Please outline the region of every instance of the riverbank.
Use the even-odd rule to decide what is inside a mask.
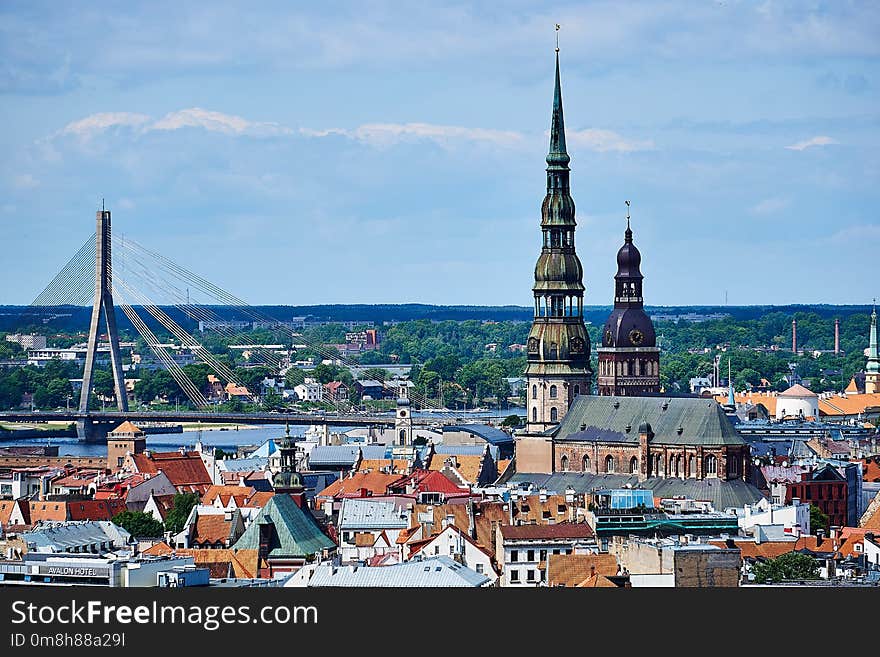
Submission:
[[[44,423],[10,423],[0,424],[0,441],[41,438],[66,437],[76,437],[77,433],[75,424],[66,422],[48,422]]]

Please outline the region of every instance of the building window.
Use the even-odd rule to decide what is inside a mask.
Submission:
[[[689,458],[688,471],[688,477],[696,477],[696,463],[695,456],[691,455]]]
[[[630,465],[629,470],[630,474],[637,474],[638,472],[638,461],[636,457],[632,457],[630,461]]]
[[[579,385],[575,385],[573,389],[573,394],[575,397],[579,395],[580,395],[580,389]]]
[[[556,407],[552,407],[550,411],[550,421],[553,422],[557,422],[558,420],[558,411]]]
[[[532,414],[532,420],[533,422],[537,422],[537,407],[533,407]]]
[[[449,545],[449,554],[451,555],[455,554],[455,552],[454,545]]]
[[[590,457],[586,454],[583,458],[582,463],[584,473],[585,472],[589,472],[590,470],[590,464],[591,466]]]
[[[555,385],[551,385],[549,389],[549,396],[552,400],[553,399],[557,398],[557,386]]]
[[[528,569],[527,572],[527,581],[532,582],[536,581],[536,573],[534,569]]]
[[[560,463],[560,467],[563,472],[567,471],[568,469],[568,462],[569,464],[568,457],[564,454],[561,458]]]
[[[527,562],[531,562],[535,561],[535,551],[533,550],[528,550],[527,553]]]
[[[510,561],[513,562],[518,562],[518,551],[516,550],[512,550],[511,553],[511,557]]]
[[[662,475],[663,469],[663,460],[662,456],[658,454],[654,458],[654,475],[658,476]]]
[[[717,472],[717,458],[713,455],[709,455],[705,457],[704,466],[706,476],[716,476]]]
[[[728,471],[730,476],[734,477],[738,476],[738,459],[735,457],[728,459]]]
[[[120,468],[123,466],[124,458],[125,457],[120,456],[118,457],[117,458],[117,467]]]
[[[540,561],[546,561],[547,557],[547,551],[546,549],[542,549],[541,551],[540,549]]]
[[[537,385],[532,384],[532,399],[537,399]]]
[[[513,583],[518,583],[520,580],[519,573],[520,572],[516,570],[512,570],[510,573],[510,581]]]
[[[549,356],[550,360],[554,360],[558,359],[558,348],[557,343],[553,342],[552,342],[550,346],[550,352]]]
[[[615,472],[615,465],[613,456],[609,455],[605,458],[605,473],[611,473]]]
[[[480,563],[476,564],[475,565],[475,571],[480,574],[484,574],[484,565]]]

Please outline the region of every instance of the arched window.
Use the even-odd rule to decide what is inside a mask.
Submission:
[[[537,386],[533,384],[532,389],[532,399],[537,399]]]
[[[549,389],[549,396],[552,400],[553,399],[557,398],[557,386],[555,385],[551,385]]]
[[[630,461],[630,465],[629,470],[630,474],[637,474],[638,472],[638,460],[636,457],[632,457]]]
[[[738,463],[738,459],[735,457],[731,458],[728,458],[727,464],[728,466],[728,473],[730,477],[738,477],[739,473]]]
[[[625,360],[622,365],[623,369],[623,376],[628,376],[629,374],[629,363]]]
[[[608,455],[605,459],[605,473],[613,473],[615,470],[614,456]]]
[[[579,395],[580,395],[580,389],[579,385],[575,385],[573,389],[573,394],[575,397]]]
[[[680,457],[677,458],[671,455],[669,462],[670,476],[679,476],[679,470],[678,468],[680,460]]]
[[[696,470],[696,460],[694,455],[690,455],[688,463],[688,477],[697,477]]]
[[[590,470],[590,466],[591,464],[589,455],[585,455],[582,460],[583,471],[585,472],[589,472]]]
[[[704,474],[707,476],[717,476],[717,458],[713,455],[707,455],[704,460]]]
[[[550,357],[549,355],[550,360],[556,360],[558,357],[558,347],[557,343],[553,342],[551,342],[550,349]]]
[[[634,364],[634,375],[639,376],[640,374],[640,361],[639,359],[635,359]]]
[[[560,460],[560,465],[561,471],[565,472],[566,471],[568,470],[568,466],[569,460],[567,456],[563,455]]]
[[[683,476],[684,472],[683,471],[684,464],[683,459],[684,458],[680,455],[676,457],[675,476]]]
[[[532,414],[532,420],[533,422],[537,422],[537,407],[533,407]]]
[[[551,407],[550,412],[550,421],[553,422],[557,422],[558,420],[558,412],[556,407]]]
[[[654,456],[654,475],[658,476],[662,475],[663,471],[663,460],[661,455],[658,454]]]
[[[404,444],[406,440],[406,430],[402,428],[399,432],[399,434],[400,444]]]

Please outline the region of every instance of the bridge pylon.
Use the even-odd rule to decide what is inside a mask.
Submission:
[[[127,397],[124,382],[112,288],[111,214],[102,208],[96,215],[96,286],[93,304],[79,407],[80,412],[87,412],[92,392],[92,382],[98,346],[98,338],[101,315],[104,315],[108,335],[115,394],[119,411],[128,411]]]

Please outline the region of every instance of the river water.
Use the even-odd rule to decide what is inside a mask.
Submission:
[[[280,425],[267,425],[263,426],[242,426],[237,429],[220,430],[216,429],[196,431],[186,431],[182,433],[151,434],[146,436],[147,448],[157,451],[173,451],[182,446],[190,449],[199,438],[206,447],[217,447],[229,451],[234,451],[236,447],[244,445],[259,445],[271,438],[279,439],[285,434],[285,428]],[[5,440],[0,440],[0,447],[19,445],[35,446],[48,444],[59,447],[59,455],[82,456],[106,455],[107,448],[105,443],[83,443],[73,437],[18,439],[13,437]],[[524,415],[525,409],[513,408],[508,410],[481,412],[480,417],[503,418],[511,414]],[[292,436],[303,436],[308,427],[304,426],[290,426]],[[333,433],[346,431],[347,427],[332,427]],[[413,417],[421,415],[416,412]]]

